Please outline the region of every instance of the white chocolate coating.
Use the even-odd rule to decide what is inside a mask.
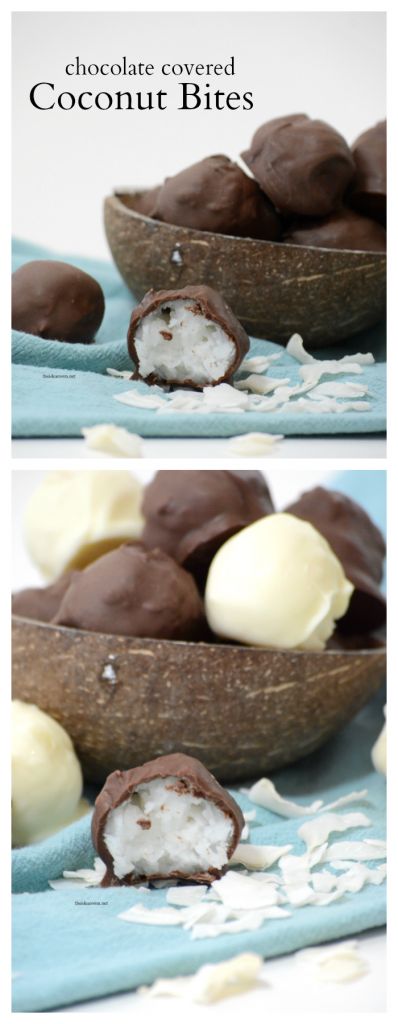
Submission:
[[[387,736],[386,723],[382,729],[371,751],[371,756],[374,767],[376,771],[386,776],[387,772]],[[386,707],[385,710],[384,708],[386,715]]]
[[[82,568],[109,550],[125,542],[139,540],[143,527],[143,518],[140,511],[142,488],[137,479],[128,471],[86,471],[59,471],[48,473],[29,501],[25,517],[25,538],[30,556],[47,580],[51,581],[70,568]]]
[[[308,523],[287,513],[277,513],[261,519],[236,534],[219,549],[211,564],[206,585],[205,602],[206,615],[211,629],[218,635],[247,644],[275,648],[322,650],[334,629],[335,623],[346,611],[354,588],[346,578],[342,567],[326,540]]]
[[[59,724],[35,705],[13,700],[12,706],[12,846],[20,846],[39,841],[68,824],[88,809],[86,802],[81,800],[83,781],[81,768],[69,736]]]

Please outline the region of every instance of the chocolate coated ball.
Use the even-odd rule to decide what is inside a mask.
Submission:
[[[196,640],[202,635],[204,624],[203,606],[194,579],[171,558],[159,550],[146,551],[140,545],[123,545],[117,549],[99,558],[84,570],[71,582],[54,619],[55,624],[108,634],[180,640]]]
[[[141,542],[148,547],[159,547],[199,576],[200,582],[218,548],[232,535],[254,521],[274,511],[272,499],[264,478],[259,471],[242,471],[238,472],[222,470],[178,471],[159,471],[145,490],[142,508],[145,524]]]
[[[241,168],[227,157],[222,155],[214,155],[195,163],[178,174],[166,179],[159,191],[149,215],[155,219],[179,226],[229,235],[274,240],[280,236],[280,223],[275,211],[254,180],[248,177]]]
[[[92,341],[102,322],[105,306],[104,297],[101,287],[93,277],[73,265],[58,261],[39,260],[29,262],[20,267],[12,276],[12,325],[13,329],[47,339],[76,343],[88,343]]]
[[[347,209],[342,209],[324,219],[316,220],[296,221],[285,234],[284,241],[298,245],[315,246],[335,249],[380,252],[386,252],[386,233],[384,228],[375,221]]]
[[[375,630],[384,625],[386,616],[386,605],[384,596],[380,590],[385,552],[385,541],[380,531],[362,507],[343,494],[317,487],[305,493],[295,502],[290,505],[285,511],[309,522],[324,536],[345,570],[346,576],[355,587],[347,612],[339,622],[339,630],[348,633],[361,634]]]
[[[322,216],[329,214],[339,205],[343,195],[353,176],[355,168],[353,157],[345,140],[334,128],[320,120],[312,120],[304,113],[273,119],[264,124],[256,131],[249,149],[243,153],[242,157],[254,175],[259,184],[278,211],[285,215]]]
[[[50,622],[58,611],[61,601],[71,582],[78,574],[78,570],[72,570],[63,574],[51,585],[44,587],[28,588],[12,594],[12,614],[42,622]]]
[[[386,197],[387,193],[386,178],[386,121],[382,121],[360,135],[352,147],[355,164],[355,175],[349,193],[349,202],[357,210],[367,216],[375,219],[385,226],[386,220]]]

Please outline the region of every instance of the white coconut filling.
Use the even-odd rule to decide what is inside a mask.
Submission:
[[[232,820],[212,802],[185,792],[179,792],[180,781],[172,776],[139,785],[131,797],[108,815],[103,838],[113,859],[115,876],[120,879],[131,873],[138,876],[155,875],[166,875],[178,871],[189,874],[207,871],[212,868],[220,869],[228,862],[228,850],[233,834]]]
[[[190,299],[171,302],[163,305],[153,312],[142,318],[135,333],[135,344],[140,375],[145,378],[153,373],[161,380],[182,382],[189,380],[200,386],[216,381],[225,376],[235,359],[235,347],[231,340],[218,324],[195,311],[195,301]]]

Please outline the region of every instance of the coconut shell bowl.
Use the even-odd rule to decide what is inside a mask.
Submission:
[[[232,783],[267,773],[292,762],[318,748],[361,709],[383,683],[385,668],[385,649],[369,642],[366,649],[330,650],[320,653],[273,650],[223,644],[182,642],[114,636],[49,625],[14,616],[13,623],[13,697],[36,704],[63,725],[72,738],[87,781],[102,783],[113,769],[127,769],[162,754],[183,751],[199,758],[221,781]]]
[[[189,284],[208,284],[219,290],[249,334],[285,344],[295,331],[302,335],[308,348],[315,349],[338,343],[378,323],[385,313],[386,256],[378,252],[325,249],[229,236],[174,226],[151,219],[137,212],[134,208],[143,193],[137,192],[118,192],[104,200],[105,230],[112,255],[121,275],[136,299],[140,300],[150,288],[159,289],[183,287]]]

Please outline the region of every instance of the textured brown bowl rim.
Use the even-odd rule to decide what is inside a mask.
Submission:
[[[272,249],[276,246],[280,249],[289,250],[293,249],[302,251],[330,253],[351,253],[363,255],[368,254],[380,260],[386,259],[386,253],[372,250],[340,249],[318,246],[298,245],[294,243],[289,243],[259,239],[253,239],[249,236],[245,237],[205,231],[194,228],[182,227],[152,218],[130,208],[122,201],[121,196],[140,196],[147,190],[142,188],[133,190],[127,189],[116,189],[112,194],[105,197],[105,202],[111,201],[133,220],[137,219],[142,220],[150,224],[158,224],[171,231],[188,232],[192,237],[192,232],[199,237],[232,239],[236,242],[242,241],[249,242]]]
[[[312,657],[349,656],[380,654],[386,654],[386,645],[378,647],[343,649],[339,650],[327,649],[320,651],[315,651],[292,648],[274,648],[227,643],[217,643],[201,641],[180,641],[163,638],[126,636],[125,634],[107,634],[93,630],[85,630],[41,621],[12,614],[12,621],[16,623],[25,622],[68,635],[77,635],[81,637],[90,636],[97,636],[106,640],[119,639],[138,641],[145,643],[167,644],[177,648],[183,647],[195,649],[199,647],[209,650],[229,650],[249,652],[257,652],[261,651],[268,655],[280,654]]]

